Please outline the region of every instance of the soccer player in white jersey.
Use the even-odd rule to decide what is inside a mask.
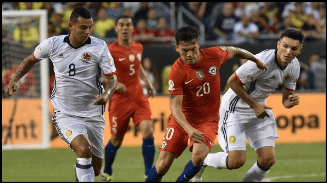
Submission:
[[[104,41],[91,36],[93,24],[93,20],[89,11],[83,7],[76,7],[73,11],[70,18],[70,35],[53,36],[43,41],[36,47],[34,52],[23,60],[9,83],[5,88],[5,92],[10,96],[16,91],[18,80],[26,74],[36,63],[45,58],[51,58],[54,67],[55,77],[55,86],[52,92],[51,101],[54,107],[53,121],[57,131],[60,136],[77,155],[77,161],[75,166],[75,170],[77,181],[84,182],[94,181],[94,177],[100,174],[103,157],[103,135],[105,123],[103,113],[105,109],[105,105],[115,90],[117,84],[116,69],[111,55]],[[107,82],[103,82],[103,87],[101,83],[104,77]]]
[[[277,49],[265,50],[259,53],[255,56],[264,62],[268,67],[267,71],[261,72],[253,62],[246,62],[231,75],[227,82],[230,87],[228,91],[223,95],[219,114],[220,118],[218,133],[218,140],[220,145],[224,152],[213,153],[209,153],[205,160],[202,169],[193,179],[194,183],[203,180],[201,176],[206,166],[210,166],[216,168],[238,169],[244,165],[246,158],[246,150],[245,137],[249,142],[251,147],[255,149],[258,159],[245,175],[242,181],[251,182],[262,181],[269,171],[275,162],[275,140],[278,136],[275,119],[270,107],[266,105],[265,99],[280,86],[283,85],[282,102],[285,108],[291,108],[299,104],[300,97],[295,92],[296,84],[300,71],[299,61],[296,57],[301,53],[304,36],[300,29],[293,28],[289,28],[283,31],[277,44]]]

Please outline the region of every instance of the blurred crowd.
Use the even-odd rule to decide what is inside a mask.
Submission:
[[[193,16],[187,16],[183,13],[183,26],[192,25],[199,28],[194,19],[201,21],[205,27],[205,40],[214,42],[218,44],[223,44],[258,43],[259,35],[279,35],[285,28],[292,27],[296,27],[303,30],[307,41],[314,40],[326,40],[326,2],[175,2],[175,22],[177,23],[178,11],[181,6],[185,9]],[[112,38],[111,40],[115,39],[117,35],[114,29],[116,18],[122,15],[127,15],[132,17],[134,25],[133,40],[146,44],[172,44],[175,36],[175,30],[171,27],[178,28],[177,24],[173,27],[170,14],[166,12],[164,7],[172,8],[170,2],[2,2],[2,10],[31,10],[46,9],[48,13],[48,37],[69,34],[69,28],[68,24],[71,13],[76,6],[83,6],[87,8],[93,16],[94,24],[92,36],[104,39]],[[320,55],[312,54],[309,61],[301,62],[301,73],[298,83],[298,89],[326,89],[326,63],[325,54]],[[38,24],[37,19],[29,17],[23,17],[17,26],[8,28],[3,23],[2,28],[2,43],[12,40],[19,43],[27,48],[34,48],[39,42]],[[161,88],[164,94],[166,90],[167,77],[171,66],[169,65],[164,68],[159,76],[155,69],[154,62],[149,58],[143,58],[144,67],[157,90]],[[10,68],[6,68],[2,73],[4,86],[10,76],[17,68],[17,63]],[[35,93],[35,89],[32,91],[25,87],[22,87],[22,93]],[[36,82],[33,81],[33,75],[29,75],[25,80],[32,84]],[[51,75],[50,82],[50,92],[53,84],[54,75]]]

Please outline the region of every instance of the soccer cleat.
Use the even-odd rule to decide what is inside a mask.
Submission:
[[[193,182],[202,182],[202,175],[204,171],[207,166],[205,166],[203,165],[200,170],[191,180]]]
[[[147,175],[144,175],[144,181],[145,183],[148,177]]]
[[[110,174],[106,173],[104,173],[103,168],[101,170],[101,174],[103,182],[111,182],[113,178]]]

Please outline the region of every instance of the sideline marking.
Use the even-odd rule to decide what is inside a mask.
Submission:
[[[297,177],[308,177],[323,176],[327,174],[325,173],[321,173],[323,174],[316,174],[300,175],[296,175],[292,176],[292,175],[285,176],[273,177],[269,178],[265,178],[261,181],[266,182],[271,182],[273,180],[283,178],[292,178],[296,176]]]

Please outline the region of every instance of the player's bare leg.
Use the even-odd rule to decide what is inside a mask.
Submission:
[[[229,166],[226,168],[233,169],[237,169],[241,167],[245,164],[246,158],[246,151],[244,150],[232,150],[234,151],[229,151],[228,154],[228,162],[227,166]]]
[[[73,149],[77,156],[77,160],[75,169],[77,178],[79,182],[84,182],[84,181],[88,182],[92,181],[93,183],[95,175],[94,174],[94,170],[92,164],[92,151],[91,146],[86,136],[84,135],[78,135],[72,140],[71,145],[72,149]]]
[[[161,181],[161,179],[168,171],[173,162],[176,157],[176,156],[174,153],[166,151],[161,151],[158,158],[156,165],[151,168],[148,174],[148,176],[146,180],[146,182],[156,182]]]
[[[142,153],[144,160],[145,169],[145,173],[144,178],[146,179],[151,168],[153,164],[155,155],[155,148],[153,134],[153,122],[150,120],[142,120],[137,126],[140,131],[141,131],[143,138],[142,149]]]
[[[201,170],[203,163],[204,159],[205,159],[209,152],[209,148],[205,143],[201,142],[199,143],[194,143],[192,147],[192,155],[191,159],[185,167],[183,172],[182,173],[178,178],[176,181],[177,182],[187,182],[191,179]]]
[[[96,156],[92,155],[92,163],[95,175],[95,177],[99,175],[100,174],[103,160],[103,158],[100,158]]]
[[[258,160],[249,170],[246,174],[243,179],[243,181],[248,181],[246,182],[253,181],[262,181],[263,179],[269,172],[270,167],[272,167],[275,162],[275,151],[274,147],[270,146],[264,146],[266,147],[262,147],[256,150]]]

